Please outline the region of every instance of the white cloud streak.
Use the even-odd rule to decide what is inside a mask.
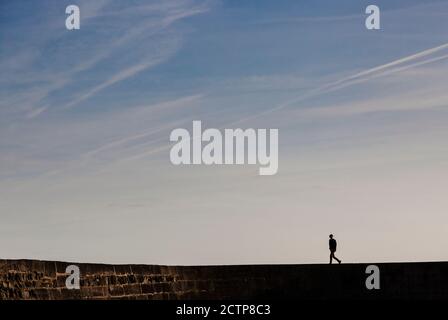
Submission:
[[[125,80],[131,78],[148,69],[165,61],[174,55],[179,48],[182,38],[178,31],[163,37],[163,43],[158,45],[159,39],[147,42],[153,47],[148,48],[142,47],[141,57],[137,57],[137,63],[124,65],[117,71],[108,71],[113,74],[97,76],[104,79],[89,89],[76,86],[78,92],[67,104],[52,103],[52,97],[77,84],[81,73],[92,72],[97,65],[107,59],[118,58],[122,57],[121,50],[126,47],[133,53],[132,45],[141,45],[143,36],[146,39],[168,32],[170,27],[179,20],[206,12],[210,9],[211,3],[207,1],[202,2],[176,1],[154,3],[142,5],[127,6],[124,14],[119,7],[113,6],[111,0],[100,0],[95,2],[87,1],[79,3],[87,26],[95,22],[99,18],[107,20],[93,34],[101,34],[102,38],[99,43],[92,43],[83,36],[81,40],[88,40],[85,45],[78,41],[76,51],[82,50],[83,54],[77,54],[74,59],[75,63],[69,67],[53,63],[50,68],[41,68],[39,59],[44,59],[42,53],[24,54],[16,56],[5,56],[1,59],[9,63],[0,63],[0,70],[8,70],[12,67],[16,68],[8,83],[20,84],[13,98],[5,96],[0,99],[0,104],[16,113],[25,113],[25,118],[30,119],[41,116],[47,111],[59,108],[63,109],[73,107],[94,96],[101,91]],[[59,29],[54,30],[54,21],[49,21],[48,25],[53,27],[44,29],[45,34],[41,38],[40,48],[45,52],[46,48],[51,48],[50,52],[59,60],[61,55],[68,54],[63,46],[59,46],[60,41],[66,38],[67,30]],[[111,30],[104,36],[100,28],[107,28],[109,19],[122,19],[115,24],[118,29]],[[156,52],[151,52],[152,48],[161,46],[165,48]],[[24,86],[30,79],[36,79],[32,85]],[[171,48],[166,48],[166,42],[172,41]],[[52,47],[56,46],[57,50]]]
[[[302,95],[290,100],[275,107],[261,112],[252,116],[240,119],[230,124],[232,125],[264,116],[292,105],[299,102],[324,94],[363,82],[365,82],[377,77],[388,75],[402,71],[438,61],[448,58],[448,54],[428,59],[407,65],[405,64],[429,56],[448,48],[448,43],[428,49],[412,55],[407,56],[379,66],[365,70],[350,76],[329,83],[316,88]]]

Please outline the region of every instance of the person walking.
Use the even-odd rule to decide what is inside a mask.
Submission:
[[[341,260],[337,258],[334,254],[336,252],[337,244],[336,240],[333,238],[333,234],[330,234],[329,237],[330,238],[329,241],[330,259],[330,264],[332,264],[332,260],[335,259],[340,265],[341,261]]]

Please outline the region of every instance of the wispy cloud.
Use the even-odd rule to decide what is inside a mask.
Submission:
[[[156,58],[151,61],[151,60],[131,66],[124,69],[115,74],[107,80],[88,91],[71,100],[69,103],[64,106],[64,108],[69,108],[76,105],[85,100],[91,97],[100,91],[128,78],[132,77],[141,72],[149,68],[158,64],[168,58],[165,56],[162,58]]]
[[[124,145],[130,142],[143,138],[147,138],[156,133],[162,132],[171,129],[184,122],[184,119],[179,121],[175,121],[162,126],[156,128],[152,128],[149,130],[145,130],[142,132],[121,138],[107,143],[99,147],[94,149],[87,152],[80,157],[85,158],[89,158],[101,152]],[[204,96],[198,93],[198,95],[194,95],[180,98],[175,100],[162,102],[155,105],[133,108],[137,110],[148,109],[150,113],[155,112],[162,110],[165,112],[172,108],[185,107],[193,105],[198,102]]]
[[[123,110],[116,110],[81,124],[76,122],[64,120],[64,124],[49,123],[44,122],[40,125],[34,126],[32,130],[35,135],[42,137],[51,137],[53,132],[61,131],[61,125],[63,129],[63,134],[50,138],[37,139],[33,147],[39,151],[30,155],[30,148],[3,153],[6,161],[13,163],[12,159],[18,158],[25,159],[39,159],[34,161],[16,161],[16,174],[27,172],[31,173],[40,179],[44,177],[54,177],[84,170],[92,172],[105,168],[113,167],[118,163],[122,162],[165,144],[170,130],[193,120],[193,112],[204,96],[202,93],[173,99],[152,104],[128,107]],[[45,160],[56,156],[54,149],[60,149],[64,145],[66,149],[64,158],[54,161],[48,162]],[[10,172],[8,168],[8,172],[0,170],[0,179]],[[187,117],[182,114],[192,114]],[[70,144],[66,139],[71,139]],[[75,136],[78,138],[68,138]]]
[[[135,76],[148,69],[164,62],[175,54],[182,42],[182,33],[169,28],[178,21],[208,11],[210,7],[210,1],[185,1],[155,2],[151,4],[129,6],[108,0],[84,1],[79,2],[83,24],[79,33],[66,31],[63,25],[59,26],[49,19],[48,26],[41,27],[39,51],[25,51],[19,54],[1,56],[0,72],[12,72],[12,76],[8,79],[9,92],[14,91],[14,98],[11,94],[0,95],[0,103],[4,112],[15,113],[24,113],[26,118],[30,119],[43,115],[46,111],[72,107],[92,97],[101,91]],[[126,51],[132,53],[135,57],[131,62],[123,58]],[[118,65],[104,73],[104,64]],[[91,80],[84,85],[80,82],[87,77]],[[63,102],[61,95],[69,97],[69,102]],[[77,38],[69,43],[67,38]],[[120,12],[123,7],[126,14]],[[68,64],[64,57],[69,57]],[[101,69],[101,74],[95,71]],[[48,60],[52,60],[51,66]]]
[[[446,51],[448,43],[397,59],[391,62],[380,65],[328,83],[313,89],[302,95],[265,111],[227,123],[223,127],[231,127],[275,112],[305,100],[310,99],[355,85],[363,83],[381,77],[389,76],[415,68],[447,59],[448,54],[443,54],[439,56],[433,57],[434,54]],[[419,91],[414,91],[412,95],[408,95],[406,99],[403,99],[403,91],[398,91],[391,97],[376,99],[371,99],[357,103],[352,101],[349,105],[333,105],[326,107],[313,108],[302,110],[296,113],[296,116],[332,116],[365,113],[375,111],[398,110],[411,110],[444,106],[448,101],[448,97],[444,92],[439,90],[436,96],[433,95],[436,90],[426,88]],[[167,144],[128,158],[125,160],[135,160],[171,149],[172,144]],[[260,82],[264,82],[265,77],[252,77],[250,81]],[[405,79],[410,80],[409,74],[404,74]],[[401,84],[401,78],[396,81]]]
[[[395,60],[372,68],[367,69],[349,76],[336,80],[313,89],[297,97],[280,104],[276,106],[245,118],[239,119],[231,124],[231,125],[264,116],[306,100],[325,94],[374,79],[375,78],[392,74],[446,59],[448,58],[448,54],[444,54],[436,57],[430,57],[436,53],[442,52],[448,50],[448,43],[435,47],[407,56]]]

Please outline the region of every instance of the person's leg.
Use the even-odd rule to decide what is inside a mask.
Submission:
[[[336,261],[340,264],[341,262],[342,261],[338,259],[334,254],[333,252],[333,256]]]
[[[334,254],[332,251],[330,254],[330,264],[332,264],[332,259],[334,255]]]

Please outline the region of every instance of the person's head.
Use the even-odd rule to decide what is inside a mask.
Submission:
[[[330,234],[329,237],[331,240],[333,238],[333,234]]]

